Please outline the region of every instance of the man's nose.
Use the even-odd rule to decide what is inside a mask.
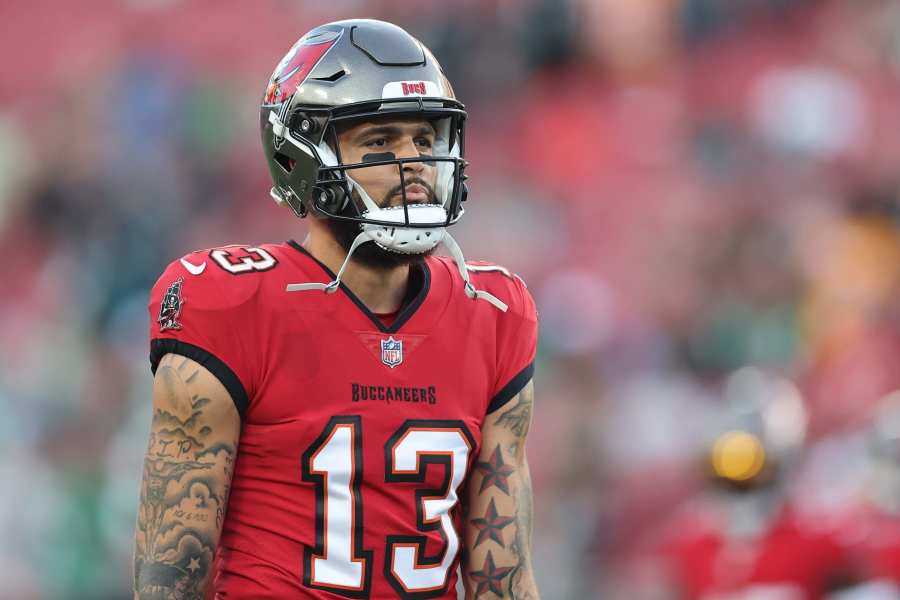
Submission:
[[[417,147],[414,138],[408,138],[403,142],[398,158],[414,158],[420,156],[419,148]],[[403,170],[415,173],[419,173],[425,168],[425,163],[421,162],[407,162],[403,164]]]

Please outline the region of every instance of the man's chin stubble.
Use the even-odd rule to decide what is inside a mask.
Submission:
[[[352,256],[352,260],[366,267],[383,271],[389,271],[399,267],[420,263],[427,256],[433,253],[434,249],[425,253],[415,254],[406,254],[394,252],[383,248],[375,242],[367,242],[357,247]],[[332,235],[345,252],[349,252],[353,242],[360,232],[360,224],[356,222],[345,220],[326,218],[326,224]]]

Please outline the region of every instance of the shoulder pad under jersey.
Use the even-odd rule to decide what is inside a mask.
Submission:
[[[271,249],[255,246],[234,245],[192,252],[170,263],[151,291],[148,306],[150,320],[151,368],[154,372],[164,353],[181,354],[204,365],[218,377],[229,391],[242,414],[246,408],[252,388],[254,341],[250,334],[254,318],[254,303],[261,280],[260,276],[278,266],[278,261]]]
[[[523,280],[504,267],[487,262],[473,261],[466,264],[470,281],[475,288],[490,293],[507,305],[507,312],[493,311],[496,340],[496,370],[497,378],[492,387],[492,392],[487,412],[498,410],[519,393],[533,376],[538,334],[538,317],[535,304]],[[453,271],[459,275],[454,262],[448,258]]]
[[[185,283],[195,290],[204,305],[215,304],[223,308],[245,303],[256,291],[260,283],[260,275],[277,268],[279,262],[271,247],[236,244],[195,251],[184,256],[170,264],[164,275],[184,277]]]
[[[487,291],[505,303],[510,314],[529,319],[536,319],[533,302],[525,284],[521,277],[502,266],[482,261],[468,261],[466,265],[471,284],[477,289]]]

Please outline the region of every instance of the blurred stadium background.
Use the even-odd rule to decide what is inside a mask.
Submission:
[[[900,423],[897,391],[900,387],[900,2],[888,0],[364,0],[227,2],[208,0],[4,0],[0,10],[0,251],[3,257],[0,338],[0,599],[129,599],[132,530],[150,409],[146,302],[149,288],[168,262],[192,249],[304,237],[304,225],[271,203],[257,132],[257,104],[272,68],[300,34],[319,22],[364,15],[398,22],[433,48],[469,109],[470,203],[457,235],[468,257],[492,259],[522,274],[537,300],[542,319],[535,421],[529,446],[536,496],[535,554],[539,579],[546,600],[710,598],[900,598]]]

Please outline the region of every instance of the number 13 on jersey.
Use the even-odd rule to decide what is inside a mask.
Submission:
[[[459,551],[460,541],[449,514],[458,501],[458,489],[465,477],[469,459],[475,445],[473,436],[462,421],[442,420],[407,420],[384,445],[385,465],[384,484],[425,483],[428,464],[443,466],[445,475],[438,489],[419,489],[415,491],[416,513],[409,515],[422,535],[387,535],[384,575],[403,598],[427,598],[445,593],[449,582],[449,573]],[[360,416],[338,416],[331,419],[319,437],[311,444],[302,457],[302,479],[315,485],[316,501],[316,548],[306,548],[304,559],[304,584],[308,587],[325,590],[352,598],[368,598],[372,574],[372,552],[363,549],[364,508],[360,488],[364,470],[362,449],[365,442],[362,420]],[[445,546],[437,556],[425,556],[426,534],[437,530]]]

